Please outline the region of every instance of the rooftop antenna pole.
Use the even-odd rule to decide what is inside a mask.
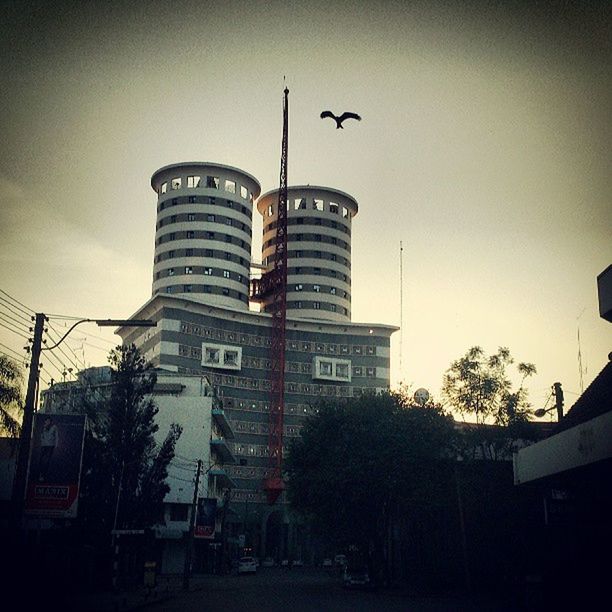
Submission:
[[[400,320],[399,359],[400,383],[402,379],[402,363],[403,341],[403,245],[401,240],[400,242]]]
[[[577,318],[577,332],[578,354],[579,375],[581,394],[584,392],[583,373],[582,360],[581,349],[580,334],[579,321],[586,308],[585,307]]]

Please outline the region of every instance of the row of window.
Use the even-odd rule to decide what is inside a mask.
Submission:
[[[222,180],[219,176],[207,175],[205,176],[197,175],[186,176],[185,182],[183,177],[175,177],[168,181],[161,183],[159,190],[159,194],[164,194],[171,190],[178,190],[184,187],[191,189],[200,188],[216,189],[219,190],[223,187],[226,192],[234,194],[239,192],[241,198],[253,202],[253,194],[244,185],[239,185],[234,181],[227,179]]]
[[[301,266],[296,267],[288,267],[288,276],[295,275],[317,275],[326,276],[339,279],[350,284],[350,278],[347,274],[331,269],[317,267]]]
[[[243,275],[226,269],[219,269],[210,267],[194,266],[191,265],[178,268],[173,267],[162,270],[155,273],[155,280],[167,277],[171,277],[177,275],[199,275],[215,277],[220,277],[238,282],[248,287],[249,285],[249,278]]]
[[[238,211],[252,219],[252,209],[231,200],[227,200],[220,198],[192,195],[189,196],[180,196],[165,200],[160,202],[157,208],[158,213],[168,208],[180,205],[191,204],[206,204],[216,206],[220,208],[224,207]]]
[[[331,201],[325,203],[323,199],[315,198],[296,198],[292,201],[289,197],[287,201],[287,211],[296,210],[306,210],[308,209],[320,211],[327,211],[332,214],[339,214],[341,213],[343,218],[348,219],[350,218],[350,212],[348,208]],[[276,209],[276,205],[272,204],[268,206],[267,213],[267,217],[273,217]]]
[[[170,294],[195,293],[221,295],[235,299],[248,304],[249,300],[247,294],[224,287],[206,285],[186,284],[182,284],[180,285],[174,285],[166,287],[163,291],[159,289],[155,291],[155,295],[161,293]]]
[[[171,259],[186,257],[193,257],[200,258],[205,257],[220,260],[218,259],[223,259],[227,261],[236,263],[242,266],[248,270],[250,265],[248,260],[244,258],[227,251],[211,249],[188,248],[184,249],[179,249],[171,250],[157,254],[154,259],[155,264],[156,263]]]
[[[184,321],[180,323],[180,333],[218,340],[229,343],[237,343],[243,346],[269,347],[271,343],[270,336],[266,337],[256,334],[240,333],[236,331],[230,331],[218,328],[213,328]],[[337,355],[376,356],[376,345],[342,344],[308,341],[286,340],[286,350],[312,353]],[[254,360],[258,358],[246,356],[242,358]],[[261,367],[270,367],[270,365],[262,365]],[[259,367],[254,364],[249,367]]]
[[[214,240],[235,245],[245,250],[250,253],[250,244],[241,239],[231,235],[218,232],[208,231],[180,231],[178,232],[172,232],[158,237],[155,242],[155,246],[178,240]]]
[[[347,291],[342,290],[334,286],[315,284],[304,284],[300,283],[293,285],[293,284],[288,287],[288,291],[303,292],[303,291],[327,294],[336,295],[349,300],[349,295]]]
[[[265,413],[269,413],[269,403],[266,401],[240,399],[225,395],[223,401],[224,408],[232,410],[236,410],[250,412]],[[303,404],[285,403],[285,413],[301,417],[305,417],[317,413],[318,409],[309,404]]]
[[[209,213],[205,214],[195,213],[189,213],[185,214],[172,215],[159,220],[156,226],[156,230],[175,223],[192,222],[203,222],[220,224],[236,228],[246,233],[250,236],[250,227],[244,223],[230,217],[222,216]]]
[[[229,475],[234,478],[245,479],[264,479],[272,475],[274,470],[268,467],[252,467],[236,465],[232,465],[225,468]]]
[[[335,304],[317,301],[292,301],[288,300],[286,304],[287,310],[309,310],[307,309],[339,313],[348,317],[349,312],[347,308],[343,306],[339,306]],[[264,309],[265,312],[272,312],[273,306],[266,305]]]
[[[351,263],[349,259],[339,255],[325,251],[311,250],[287,250],[287,259],[297,259],[304,258],[321,259],[336,262],[350,269]],[[262,262],[264,266],[271,266],[274,264],[276,257],[276,252],[274,254],[264,257]]]
[[[269,423],[265,422],[241,421],[232,421],[232,427],[235,433],[240,434],[267,435],[269,434]],[[283,431],[284,435],[293,436],[298,436],[303,426],[303,425],[285,425],[283,427]]]
[[[311,234],[307,233],[305,234],[299,233],[297,234],[288,234],[288,242],[299,242],[303,241],[318,242],[335,245],[345,250],[350,251],[350,244],[336,237],[324,235],[317,233]],[[263,247],[265,249],[271,246],[275,245],[276,240],[274,238],[264,242]]]
[[[302,216],[298,217],[291,217],[287,219],[287,226],[301,225],[309,225],[325,227],[338,230],[349,235],[351,234],[350,227],[342,223],[327,219],[323,219],[319,217],[313,217]],[[275,220],[267,224],[264,224],[264,234],[269,231],[275,230],[277,226],[277,221]]]

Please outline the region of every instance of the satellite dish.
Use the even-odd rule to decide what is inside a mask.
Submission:
[[[427,402],[430,396],[429,397],[429,393],[426,389],[422,388],[420,388],[415,391],[414,396],[415,401],[422,406]]]

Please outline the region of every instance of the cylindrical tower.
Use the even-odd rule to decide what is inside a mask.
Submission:
[[[162,167],[152,175],[151,184],[158,196],[152,293],[182,294],[198,301],[248,309],[253,203],[262,191],[259,182],[251,175],[237,168],[209,162],[183,162]]]
[[[343,192],[332,188],[308,185],[288,187],[287,246],[288,263],[287,282],[287,316],[294,318],[314,318],[338,321],[351,320],[351,219],[358,211],[358,205],[355,199]],[[262,195],[256,205],[263,218],[263,233],[262,260],[264,267],[271,268],[274,260],[278,197],[278,190],[272,190]],[[267,311],[268,302],[264,299],[263,310]]]

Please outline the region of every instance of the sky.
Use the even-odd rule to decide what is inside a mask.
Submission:
[[[391,383],[425,387],[438,399],[444,371],[471,346],[480,345],[489,354],[506,345],[517,360],[534,363],[539,373],[527,382],[534,408],[544,407],[554,382],[562,381],[568,407],[606,364],[612,345],[611,327],[598,314],[597,277],[612,262],[611,145],[612,4],[605,2],[294,2],[93,2],[0,2],[0,127],[0,332],[0,351],[24,356],[24,315],[31,311],[85,318],[128,318],[151,296],[156,204],[149,178],[158,167],[182,161],[210,161],[237,167],[257,177],[264,192],[279,186],[283,85],[289,87],[289,184],[325,185],[350,193],[360,204],[352,235],[352,320],[402,326],[392,339]],[[84,323],[64,342],[65,352],[43,363],[42,387],[71,365],[102,365],[118,336]],[[324,110],[358,112],[363,119],[336,130],[332,121],[318,116]],[[254,215],[253,261],[260,261],[261,219]],[[67,319],[50,319],[56,338],[67,329]]]

